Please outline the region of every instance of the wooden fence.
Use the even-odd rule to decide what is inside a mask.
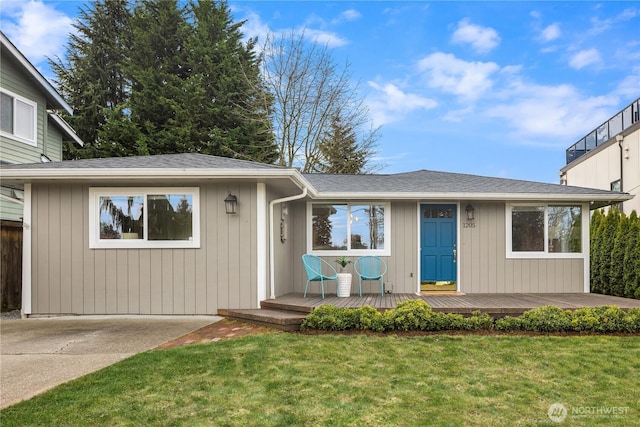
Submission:
[[[0,252],[1,256],[0,267],[0,306],[3,311],[17,309],[21,308],[22,288],[22,246],[23,228],[21,222],[7,221],[0,221]]]

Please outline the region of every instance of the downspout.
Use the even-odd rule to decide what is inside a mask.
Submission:
[[[624,156],[623,152],[623,148],[622,144],[624,140],[624,136],[620,134],[621,135],[616,135],[616,140],[618,144],[620,152],[620,192],[624,192],[623,177],[623,160]],[[621,207],[620,211],[622,211],[623,203],[619,206]]]
[[[304,198],[307,194],[307,187],[305,186],[301,194],[273,200],[269,202],[269,258],[270,280],[270,299],[275,299],[275,271],[274,267],[275,263],[275,257],[274,252],[275,248],[274,237],[274,222],[273,217],[274,209],[274,205],[278,203],[283,203]]]

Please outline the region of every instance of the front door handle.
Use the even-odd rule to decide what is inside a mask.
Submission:
[[[456,263],[457,261],[457,250],[455,249],[453,249],[453,262]]]

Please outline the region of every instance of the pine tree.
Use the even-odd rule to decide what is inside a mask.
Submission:
[[[340,115],[336,115],[333,119],[329,130],[324,135],[319,145],[321,159],[317,165],[318,172],[341,174],[358,174],[362,172],[367,160],[367,152],[359,147],[356,140],[355,132],[341,121]]]
[[[598,279],[601,286],[601,293],[606,294],[611,294],[611,286],[609,281],[612,259],[612,253],[615,236],[620,216],[618,209],[610,209],[604,220],[601,228],[602,236],[601,235],[602,241],[599,252],[597,261],[599,264],[599,274]]]
[[[624,213],[621,213],[618,222],[615,233],[611,255],[611,263],[609,273],[609,278],[608,282],[611,295],[619,296],[623,296],[625,288],[623,281],[624,265],[624,257],[626,248],[626,244],[628,240],[629,226],[629,220]]]
[[[64,61],[59,58],[49,61],[55,75],[58,89],[75,111],[73,115],[65,118],[85,143],[84,147],[78,148],[72,144],[65,144],[64,149],[64,159],[96,157],[108,157],[114,155],[113,144],[99,140],[98,134],[108,121],[110,116],[127,100],[127,84],[123,69],[126,62],[126,47],[128,43],[128,27],[130,16],[127,0],[98,0],[85,9],[81,8],[78,19],[74,26],[78,33],[70,35],[70,40],[66,48],[66,57]]]
[[[53,64],[61,91],[70,101],[76,112],[70,120],[87,145],[79,151],[70,146],[66,158],[123,156],[191,152],[196,152],[272,163],[277,157],[271,126],[271,98],[260,77],[260,64],[255,51],[255,39],[243,44],[240,29],[243,23],[233,23],[227,3],[208,0],[183,2],[175,0],[137,0],[131,10],[127,0],[99,0],[93,7],[82,12],[77,24],[79,35],[73,36],[67,48],[67,61]]]
[[[192,123],[190,136],[192,144],[191,150],[209,154],[215,154],[269,163],[275,161],[277,155],[269,116],[271,108],[270,99],[261,80],[259,64],[255,51],[255,40],[249,40],[245,46],[242,42],[241,23],[234,23],[226,3],[204,0],[198,2],[191,0],[187,7],[191,28],[185,42],[190,74],[186,89],[189,94],[189,119]]]
[[[630,298],[640,298],[640,219],[634,210],[629,217],[629,228],[626,238],[626,244],[624,249],[623,270],[624,296]]]
[[[602,243],[604,216],[600,209],[593,212],[590,224],[590,274],[591,292],[598,293],[602,293],[602,284],[600,281],[600,255]]]
[[[130,118],[139,131],[138,145],[145,147],[149,154],[176,153],[185,151],[185,147],[189,142],[189,129],[191,124],[185,102],[188,95],[184,90],[184,81],[189,75],[184,45],[188,32],[188,26],[176,0],[157,1],[143,0],[136,4],[130,21],[132,38],[128,56],[127,73],[131,81],[131,92],[128,106],[130,110]],[[129,120],[125,115],[122,120]]]

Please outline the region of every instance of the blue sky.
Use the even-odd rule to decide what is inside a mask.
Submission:
[[[243,33],[263,40],[267,32],[305,31],[306,35],[330,46],[338,63],[349,61],[352,75],[376,125],[382,126],[378,158],[388,166],[382,172],[390,173],[426,169],[552,182],[558,182],[558,170],[564,166],[565,149],[640,96],[640,1],[581,2],[577,1],[491,2],[415,1],[405,2],[367,1],[341,2],[319,1],[241,1],[229,2],[236,20],[246,20]],[[52,76],[44,58],[63,54],[71,24],[82,1],[22,1],[0,0],[1,29],[47,78]]]

